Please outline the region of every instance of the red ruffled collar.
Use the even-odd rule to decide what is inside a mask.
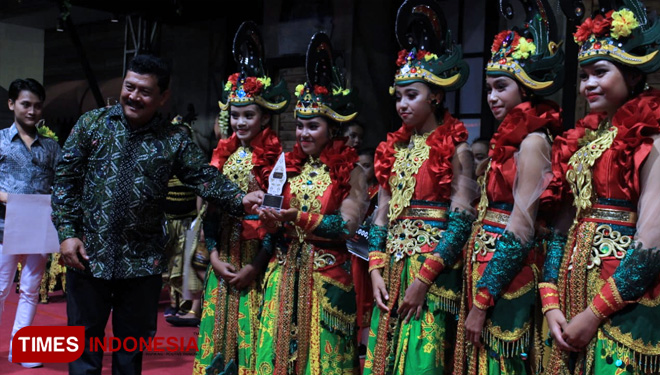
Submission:
[[[618,128],[616,140],[625,139],[625,143],[630,147],[636,147],[647,138],[652,135],[660,132],[660,91],[656,89],[650,89],[644,91],[639,95],[625,103],[622,107],[618,109],[612,119],[612,124]]]
[[[331,140],[322,151],[319,158],[328,168],[331,179],[335,186],[333,191],[337,193],[340,197],[344,197],[350,192],[350,175],[358,159],[358,155],[354,148],[345,145],[346,138],[342,137]],[[295,175],[300,173],[304,164],[308,157],[297,142],[291,152],[286,153],[287,174]]]
[[[444,112],[443,124],[437,127],[428,137],[426,142],[431,148],[428,161],[429,169],[439,184],[442,184],[448,181],[450,184],[453,176],[451,165],[451,159],[454,153],[455,148],[455,144],[466,141],[468,137],[468,133],[463,123],[452,116],[447,109]],[[376,150],[374,167],[376,176],[380,186],[390,192],[389,181],[395,160],[395,145],[401,143],[408,143],[413,133],[413,129],[404,123],[397,131],[388,133],[386,141],[380,143]]]
[[[277,161],[282,151],[282,148],[278,137],[272,129],[266,128],[256,135],[249,145],[252,150],[252,162],[254,166],[253,173],[257,181],[262,188],[266,188],[268,184],[268,179],[270,172]],[[234,133],[230,138],[219,141],[217,146],[214,150],[210,164],[221,170],[228,158],[232,154],[242,145]]]
[[[519,147],[524,138],[529,134],[546,127],[554,137],[562,132],[562,123],[560,114],[561,110],[556,103],[549,101],[543,101],[535,105],[528,101],[520,104],[515,107],[507,114],[491,139],[490,145],[489,155],[494,162],[502,162],[510,157]]]

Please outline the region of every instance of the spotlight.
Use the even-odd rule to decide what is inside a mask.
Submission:
[[[57,20],[56,30],[59,32],[63,32],[64,30],[64,21],[62,17],[60,15]]]
[[[114,23],[118,23],[119,21],[119,16],[117,14],[113,13],[111,18],[110,21],[110,22]]]

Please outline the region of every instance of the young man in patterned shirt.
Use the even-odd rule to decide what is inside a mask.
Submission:
[[[39,134],[36,126],[42,117],[42,111],[45,98],[45,91],[42,85],[34,79],[15,79],[10,85],[8,92],[8,107],[14,114],[14,123],[8,128],[0,130],[0,320],[4,307],[4,303],[11,290],[18,263],[22,264],[19,301],[12,331],[11,338],[20,329],[31,324],[35,315],[38,301],[40,283],[47,261],[48,254],[3,254],[3,247],[7,194],[50,194],[56,166],[60,153],[60,146],[55,140]],[[21,363],[25,367],[40,367],[41,363]],[[10,348],[9,359],[12,360],[12,352]]]

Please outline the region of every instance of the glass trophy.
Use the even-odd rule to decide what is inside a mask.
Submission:
[[[273,208],[279,211],[281,209],[283,201],[282,191],[287,178],[286,171],[285,156],[282,152],[278,160],[270,174],[268,190],[264,197],[261,207],[268,208]]]

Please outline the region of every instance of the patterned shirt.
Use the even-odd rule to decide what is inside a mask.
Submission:
[[[49,194],[52,186],[55,170],[60,153],[60,145],[51,138],[41,137],[37,134],[30,148],[26,146],[20,137],[16,124],[8,128],[0,130],[0,191],[16,194]],[[3,241],[5,222],[6,205],[2,203],[0,207],[0,244]]]
[[[109,108],[96,109],[82,115],[74,127],[64,146],[63,156],[57,170],[52,198],[53,218],[61,242],[69,238],[81,238],[90,261],[81,260],[85,266],[84,273],[102,279],[122,279],[162,274],[167,266],[164,250],[166,240],[163,208],[168,190],[168,181],[174,174],[198,195],[215,203],[237,215],[243,215],[242,192],[206,161],[204,155],[185,130],[162,120],[157,116],[139,129],[130,129],[119,104]]]

